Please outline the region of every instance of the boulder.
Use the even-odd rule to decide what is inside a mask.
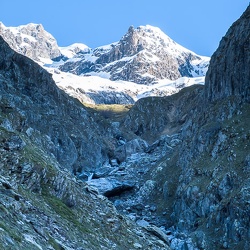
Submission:
[[[144,140],[137,138],[136,138],[118,147],[117,148],[114,153],[115,158],[117,158],[119,162],[124,162],[127,158],[131,156],[132,154],[145,152],[145,151],[148,146],[147,142]]]
[[[147,231],[158,237],[160,239],[169,245],[170,245],[170,243],[167,235],[159,228],[153,225],[149,225],[145,227]]]
[[[93,179],[89,181],[87,181],[87,184],[90,186],[98,189],[99,193],[107,197],[118,196],[125,191],[127,191],[133,189],[135,185],[135,183],[131,181],[119,181],[113,178],[101,178],[97,179]]]

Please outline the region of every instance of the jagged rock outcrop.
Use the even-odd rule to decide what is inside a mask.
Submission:
[[[44,59],[54,59],[62,56],[56,41],[54,37],[51,34],[44,30],[43,26],[40,24],[35,24],[31,23],[26,25],[24,25],[17,27],[5,27],[3,23],[0,22],[0,34],[11,47],[13,49],[19,53],[24,55],[34,60],[39,62]]]
[[[248,8],[243,14],[240,19],[235,22],[228,31],[221,41],[218,48],[211,58],[210,66],[208,72],[206,76],[206,98],[210,101],[216,101],[230,96],[237,97],[241,101],[250,101],[250,87],[249,85],[250,73],[248,69],[250,64],[250,35],[248,31],[250,20],[250,9]]]
[[[119,196],[122,193],[129,190],[133,189],[135,185],[135,182],[131,181],[118,181],[118,180],[111,177],[112,178],[103,178],[93,179],[87,182],[89,186],[90,186],[96,189],[101,194],[107,197]]]
[[[85,55],[81,55],[78,59],[73,61],[71,60],[65,62],[60,68],[63,71],[70,72],[78,75],[83,74],[90,74],[94,73],[101,74],[109,74],[111,80],[121,80],[130,81],[141,84],[151,84],[160,79],[166,79],[174,80],[183,76],[193,77],[196,76],[204,76],[208,66],[209,58],[200,56],[192,52],[177,44],[159,29],[148,25],[136,28],[130,27],[127,33],[123,36],[119,42],[106,46],[101,47],[94,49],[92,53]]]

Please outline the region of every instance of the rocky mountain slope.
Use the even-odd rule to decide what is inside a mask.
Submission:
[[[100,127],[77,100],[72,99],[55,85],[51,76],[49,73],[31,60],[21,56],[10,49],[2,38],[1,40],[2,48],[0,53],[1,57],[1,104],[9,111],[18,109],[24,120],[15,119],[14,115],[11,116],[11,120],[7,119],[3,122],[9,130],[16,129],[24,124],[23,128],[31,138],[41,143],[45,151],[53,155],[64,168],[75,171],[85,166],[95,166],[102,165],[107,157],[107,152],[102,151],[102,148],[107,148],[104,144],[108,143],[109,134],[107,133],[106,141],[103,140],[101,135],[105,132],[104,128]],[[89,140],[93,142],[88,148],[84,144]]]
[[[92,189],[82,182],[76,179],[73,174],[89,169],[93,170],[96,166],[103,165],[108,158],[108,149],[112,147],[111,132],[107,133],[103,124],[98,125],[94,117],[76,100],[69,97],[57,87],[48,73],[33,61],[13,51],[4,40],[0,37],[0,153],[1,157],[0,184],[0,240],[0,249],[119,249],[168,249],[167,241],[157,236],[157,230],[147,229],[138,226],[133,222],[118,214],[115,208],[104,196],[100,196],[97,191]]]
[[[209,69],[206,79],[206,98],[210,101],[214,101],[230,96],[234,96],[238,98],[239,102],[244,101],[249,101],[249,93],[250,91],[248,81],[250,77],[250,73],[247,68],[249,64],[250,57],[249,46],[249,33],[245,31],[248,29],[249,21],[249,17],[248,12],[245,12],[241,19],[233,24],[221,41],[218,49],[213,55],[211,63],[212,65]],[[216,66],[221,64],[221,67]],[[228,56],[223,56],[226,54]]]
[[[30,24],[17,27],[5,27],[2,23],[0,26],[0,33],[13,49],[20,53],[29,57],[37,62],[53,75],[54,79],[59,87],[82,102],[95,104],[132,104],[137,100],[146,96],[163,96],[172,94],[178,92],[181,88],[198,83],[204,83],[204,76],[208,68],[209,58],[197,55],[193,52],[186,49],[176,43],[165,34],[158,28],[147,25],[136,28],[130,27],[127,33],[123,36],[119,42],[113,44],[92,49],[83,44],[76,44],[66,47],[58,47],[55,38],[43,29],[42,25],[34,24]]]

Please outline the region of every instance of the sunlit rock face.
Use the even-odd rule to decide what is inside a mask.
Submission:
[[[94,72],[98,73],[105,72],[110,74],[110,80],[122,80],[129,81],[141,84],[151,84],[160,79],[166,79],[175,80],[183,76],[191,77],[198,76],[204,76],[207,70],[209,58],[200,56],[176,43],[158,28],[149,25],[145,26],[139,26],[138,28],[130,27],[127,33],[123,36],[119,42],[94,49],[90,54],[80,55],[79,60],[71,62],[70,60],[59,68],[63,71],[71,72],[78,75],[83,74],[90,74]]]
[[[8,43],[14,50],[36,61],[47,59],[52,59],[62,56],[58,46],[55,38],[51,34],[44,30],[43,26],[40,24],[35,24],[31,23],[26,25],[24,25],[17,27],[5,27],[4,24],[0,23],[0,34]]]
[[[19,53],[29,57],[43,66],[46,70],[52,74],[54,79],[59,87],[72,96],[84,103],[101,104],[132,104],[139,99],[148,96],[163,96],[170,95],[177,92],[184,87],[196,84],[204,84],[204,79],[208,66],[210,58],[198,55],[175,42],[158,28],[148,25],[135,28],[131,26],[123,37],[117,42],[104,46],[93,49],[84,44],[76,43],[66,47],[58,47],[56,40],[51,34],[44,30],[42,24],[29,24],[16,27],[7,27],[0,23],[0,33],[12,48]]]

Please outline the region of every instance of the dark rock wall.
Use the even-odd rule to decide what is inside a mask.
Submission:
[[[108,135],[101,126],[97,125],[84,108],[77,100],[70,97],[57,87],[49,73],[38,65],[28,58],[13,51],[1,37],[0,39],[0,96],[2,109],[7,109],[14,110],[22,114],[23,120],[21,124],[17,124],[22,131],[33,131],[29,133],[34,140],[48,152],[53,154],[61,165],[66,168],[71,170],[78,171],[99,166],[108,159],[105,151],[101,148],[105,148],[104,135]]]
[[[157,204],[159,211],[165,211],[165,226],[171,227],[174,232],[186,233],[192,239],[195,246],[199,249],[249,249],[250,245],[249,216],[249,206],[248,202],[250,194],[249,177],[249,153],[250,147],[249,138],[250,132],[249,128],[250,100],[250,73],[249,69],[250,55],[249,50],[250,26],[250,6],[239,20],[234,23],[222,40],[218,49],[213,56],[211,62],[206,79],[205,88],[195,86],[184,89],[177,94],[170,97],[162,98],[145,98],[136,103],[125,119],[126,128],[130,127],[133,132],[138,134],[146,139],[151,134],[152,138],[157,137],[165,132],[168,134],[173,131],[178,134],[180,142],[171,155],[166,154],[167,160],[163,158],[147,177],[146,182],[150,180],[155,183],[158,188],[148,192],[147,196],[152,203]],[[183,249],[177,247],[173,249]]]
[[[210,62],[210,66],[206,76],[205,92],[206,98],[210,101],[214,101],[231,96],[235,96],[241,101],[250,101],[250,62],[250,34],[249,30],[250,22],[250,7],[248,7],[241,17],[230,28],[226,34],[222,39],[217,50],[213,55]]]
[[[192,103],[193,107],[187,114],[186,121],[183,125],[181,132],[182,142],[178,150],[178,159],[166,164],[170,168],[174,166],[180,170],[178,183],[172,207],[171,219],[176,228],[181,231],[188,231],[196,243],[199,249],[217,249],[221,248],[238,249],[249,249],[249,218],[245,216],[250,210],[243,197],[249,196],[249,173],[246,168],[250,145],[247,139],[249,132],[249,124],[250,76],[249,70],[250,56],[249,50],[250,46],[250,32],[249,28],[250,20],[250,8],[248,7],[244,14],[234,23],[220,43],[219,47],[212,57],[206,79],[204,93],[205,98],[201,97]]]
[[[197,112],[197,109],[201,108],[201,99],[203,95],[204,86],[200,85],[195,85],[190,87],[189,87],[182,90],[178,93],[170,96],[162,97],[151,97],[143,98],[136,102],[126,116],[124,120],[124,127],[129,130],[133,132],[137,135],[141,137],[149,142],[153,142],[160,136],[166,134],[170,135],[180,131],[181,128],[184,123],[187,122],[188,118],[187,114],[192,113]]]

